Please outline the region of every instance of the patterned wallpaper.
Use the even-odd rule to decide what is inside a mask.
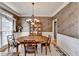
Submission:
[[[36,17],[37,19],[41,21],[42,25],[42,32],[52,32],[52,21],[51,17]],[[24,31],[28,31],[26,30],[25,29],[27,28],[27,24],[26,24],[25,20],[29,18],[28,17],[26,18],[22,18],[17,22],[21,22],[19,23],[22,24],[24,28],[24,30]]]
[[[73,2],[71,3],[64,8],[57,14],[56,13],[55,18],[59,19],[58,20],[58,32],[62,34],[68,35],[74,37],[79,38],[79,3],[77,2]]]

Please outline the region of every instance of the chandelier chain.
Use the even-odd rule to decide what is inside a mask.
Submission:
[[[34,18],[34,4],[36,3],[32,3],[32,15]]]

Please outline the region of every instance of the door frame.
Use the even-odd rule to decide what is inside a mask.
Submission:
[[[53,22],[53,30],[54,42],[57,43],[57,19],[54,19]]]

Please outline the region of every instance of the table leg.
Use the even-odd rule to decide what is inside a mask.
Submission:
[[[47,56],[47,43],[45,46],[45,53]]]
[[[16,49],[16,53],[18,57],[19,55],[18,49],[19,45],[17,44]]]

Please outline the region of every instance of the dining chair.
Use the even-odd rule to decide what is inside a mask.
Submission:
[[[51,40],[51,35],[48,35],[48,38],[46,42],[45,43],[41,43],[41,52],[42,54],[43,47],[47,46],[49,48],[50,54],[51,52],[50,46]]]
[[[36,56],[37,48],[37,42],[34,40],[24,40],[24,45],[25,53],[25,57],[27,53],[31,54],[29,53],[34,53],[35,57]]]
[[[9,35],[7,36],[8,46],[8,53],[10,49],[10,47],[17,47],[18,44],[19,46],[19,43],[15,41],[15,39],[13,35]]]

